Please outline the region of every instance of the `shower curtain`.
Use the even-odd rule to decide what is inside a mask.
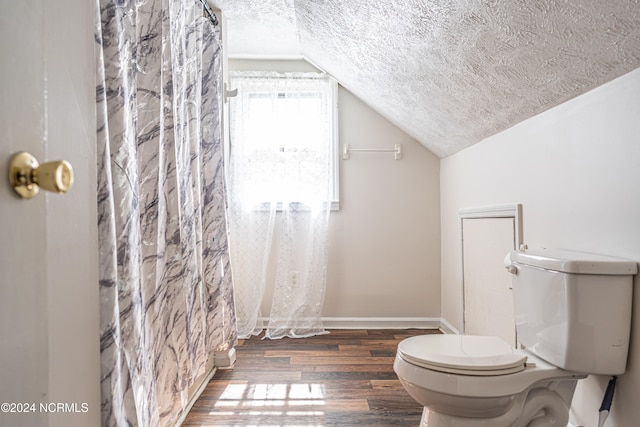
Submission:
[[[98,143],[98,203],[101,315],[102,426],[138,426],[151,427],[173,425],[187,404],[187,390],[210,362],[214,351],[225,351],[236,344],[235,316],[227,241],[222,147],[221,140],[221,49],[218,29],[203,13],[203,5],[196,0],[96,0],[96,31]]]

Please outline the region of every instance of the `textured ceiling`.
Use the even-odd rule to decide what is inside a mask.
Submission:
[[[332,75],[345,87],[440,157],[448,156],[483,139],[617,77],[640,66],[640,0],[476,0],[210,0],[211,4],[222,10],[227,19],[229,55],[237,57],[303,57]]]

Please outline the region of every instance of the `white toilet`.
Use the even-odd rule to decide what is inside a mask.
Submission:
[[[566,427],[569,419],[569,410],[577,381],[591,374],[618,375],[625,371],[628,351],[631,322],[633,276],[638,272],[635,262],[605,256],[575,252],[543,250],[510,253],[505,260],[506,269],[513,274],[513,289],[517,336],[524,349],[514,349],[498,337],[461,335],[426,335],[409,338],[399,343],[394,369],[407,392],[424,407],[421,426],[438,427],[494,426],[499,427]]]

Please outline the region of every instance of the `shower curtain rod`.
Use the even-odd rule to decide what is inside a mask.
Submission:
[[[218,26],[218,20],[210,6],[208,4],[206,0],[199,0],[202,4],[210,20],[214,26]]]

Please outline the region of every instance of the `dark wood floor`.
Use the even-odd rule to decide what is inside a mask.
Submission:
[[[404,390],[392,369],[397,345],[405,337],[439,332],[420,330],[333,330],[330,334],[302,339],[262,340],[258,337],[241,341],[237,348],[237,362],[232,370],[217,371],[185,420],[183,426],[355,426],[419,426],[422,409]]]

